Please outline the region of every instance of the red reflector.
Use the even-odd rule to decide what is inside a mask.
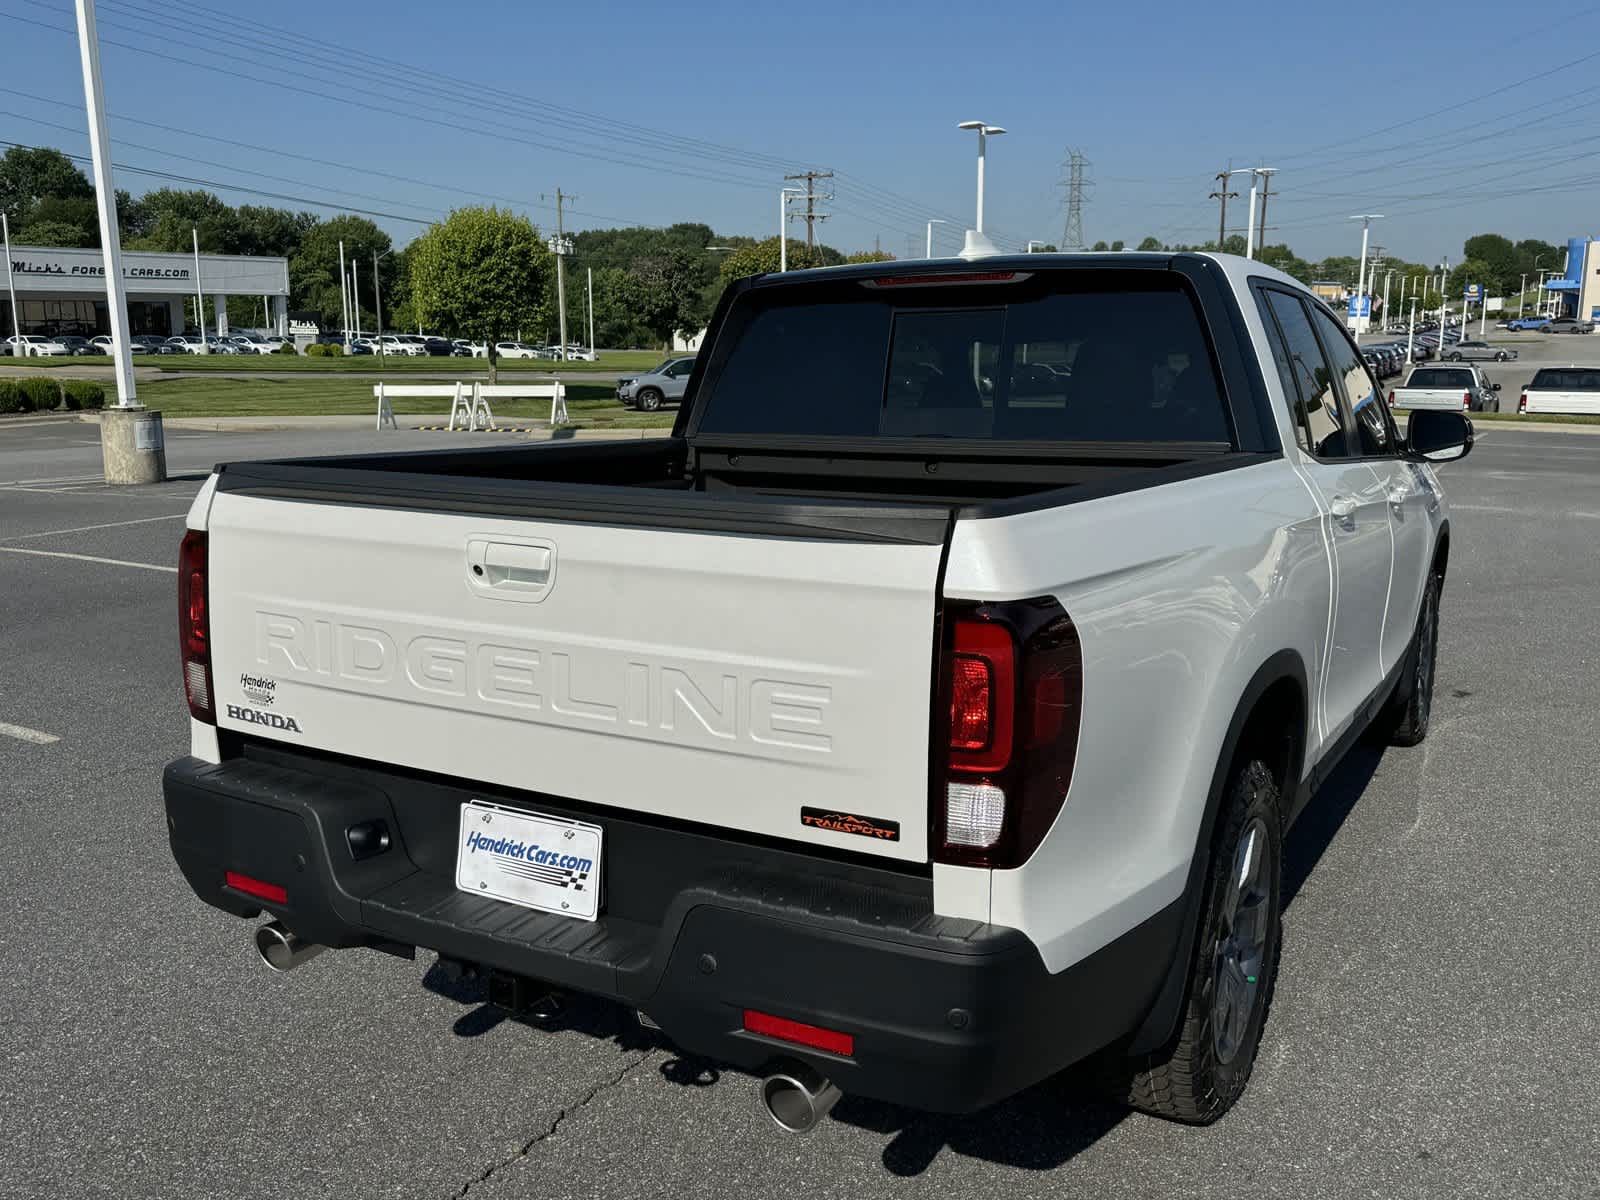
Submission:
[[[950,748],[967,751],[978,751],[989,747],[992,735],[990,716],[992,699],[992,670],[987,659],[969,655],[955,655],[953,659]]]
[[[783,1018],[753,1010],[743,1010],[743,1027],[749,1032],[843,1056],[853,1056],[854,1042],[853,1035]]]
[[[228,869],[225,873],[226,885],[242,892],[273,903],[286,904],[288,895],[283,887],[262,881]]]

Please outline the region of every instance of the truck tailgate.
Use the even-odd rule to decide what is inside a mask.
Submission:
[[[929,731],[935,614],[942,545],[810,536],[783,537],[280,500],[219,489],[208,515],[212,656],[219,727],[349,756],[606,807],[917,862],[927,859]]]

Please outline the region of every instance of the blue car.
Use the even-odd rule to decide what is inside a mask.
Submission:
[[[1543,329],[1551,323],[1551,318],[1544,316],[1526,316],[1512,319],[1506,323],[1505,328],[1513,331]]]

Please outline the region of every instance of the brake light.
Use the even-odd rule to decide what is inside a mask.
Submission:
[[[776,1016],[755,1010],[743,1010],[743,1028],[748,1032],[847,1057],[854,1055],[854,1035]]]
[[[1527,409],[1528,399],[1527,394],[1525,391],[1520,394],[1518,409],[1519,413],[1525,413]]]
[[[1056,818],[1065,799],[1075,761],[1082,697],[1082,659],[1077,630],[1053,598],[993,605],[953,606],[946,613],[947,640],[941,686],[948,705],[947,725],[940,732],[946,766],[933,791],[935,857],[941,862],[1001,868],[1019,866],[1035,851]]]
[[[1463,395],[1463,410],[1470,410],[1470,404],[1471,396],[1470,391],[1465,391]]]
[[[178,579],[180,651],[186,698],[192,717],[210,724],[215,724],[211,667],[207,572],[207,533],[191,529],[184,534],[180,549]]]
[[[1395,391],[1391,389],[1388,395],[1388,404],[1391,409],[1395,408],[1396,400]]]

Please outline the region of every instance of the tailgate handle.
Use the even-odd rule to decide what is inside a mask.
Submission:
[[[536,601],[548,593],[553,581],[555,562],[554,545],[547,543],[519,543],[474,539],[468,543],[468,582],[471,587],[498,597]]]

